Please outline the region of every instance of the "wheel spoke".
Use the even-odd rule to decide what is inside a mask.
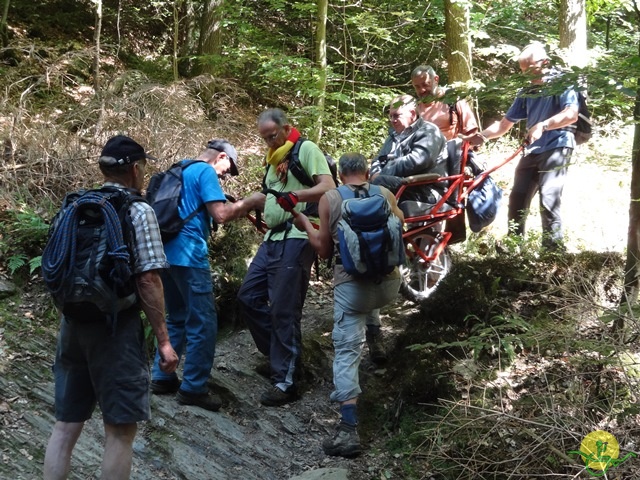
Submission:
[[[449,254],[447,248],[443,249],[436,258],[432,258],[435,254],[436,250],[439,245],[439,241],[438,237],[427,233],[421,233],[412,238],[406,266],[402,268],[403,282],[403,293],[408,299],[418,302],[426,298],[433,292],[440,282],[449,271],[451,263]],[[425,256],[432,261],[427,261],[415,251],[423,251]]]

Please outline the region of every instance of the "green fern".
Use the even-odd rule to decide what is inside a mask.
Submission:
[[[12,275],[20,268],[27,264],[28,259],[26,255],[22,254],[17,254],[12,256],[8,260],[8,267]]]
[[[29,264],[30,274],[34,273],[36,269],[40,268],[42,264],[42,256],[37,256],[29,260]]]

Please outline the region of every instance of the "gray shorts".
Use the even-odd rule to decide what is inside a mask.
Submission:
[[[146,351],[142,321],[135,308],[119,313],[115,335],[111,334],[110,328],[104,318],[80,319],[62,318],[54,367],[55,385],[55,416],[58,421],[69,422],[84,422],[90,418],[96,405],[100,406],[104,422],[108,424],[129,424],[150,419],[148,356]]]

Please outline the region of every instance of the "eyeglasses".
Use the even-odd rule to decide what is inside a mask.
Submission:
[[[389,114],[389,120],[392,121],[398,120],[400,118],[406,115],[408,113],[403,111],[404,112],[393,113],[395,114]]]
[[[277,130],[277,132],[267,136],[262,137],[264,141],[268,144],[274,142],[281,132],[282,130],[282,126],[281,128]]]

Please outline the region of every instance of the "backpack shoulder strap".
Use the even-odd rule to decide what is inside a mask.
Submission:
[[[381,194],[382,196],[382,191],[379,185],[371,184],[370,182],[368,191],[369,195],[373,193],[374,194]]]
[[[270,166],[271,165],[267,163],[265,167],[264,176],[263,174],[262,183],[262,193],[266,193],[267,188],[266,181],[266,177],[267,177]]]
[[[347,198],[349,198],[354,195],[353,194],[352,190],[347,186],[349,185],[341,185],[336,189],[340,195],[342,199],[343,200]]]
[[[372,192],[372,188],[375,187],[373,191],[375,193],[381,192],[380,188],[376,185],[369,184],[369,189],[368,189],[361,185],[341,185],[336,189],[340,194],[343,200],[350,198],[364,198],[369,197]]]
[[[174,166],[180,164],[183,170],[196,163],[204,162],[204,160],[193,159],[190,159],[174,164]]]
[[[296,142],[292,148],[289,166],[289,170],[299,182],[306,186],[310,188],[314,186],[315,184],[312,178],[306,171],[302,165],[300,161],[299,154],[301,146],[307,139],[301,136]]]
[[[204,162],[204,160],[194,159],[189,159],[187,160],[183,160],[182,162],[178,162],[170,167],[172,168],[176,166],[180,165],[183,171],[192,165]],[[183,220],[183,222],[185,225],[197,215],[206,209],[206,204],[202,203]]]
[[[299,153],[302,143],[304,143],[308,139],[304,137],[300,137],[295,143],[293,147],[292,148],[292,157],[295,157],[296,161],[299,161]]]
[[[451,102],[453,103],[448,103],[449,109],[449,124],[452,125],[453,123],[453,115],[455,114],[459,121],[459,115],[456,106],[457,102]]]

